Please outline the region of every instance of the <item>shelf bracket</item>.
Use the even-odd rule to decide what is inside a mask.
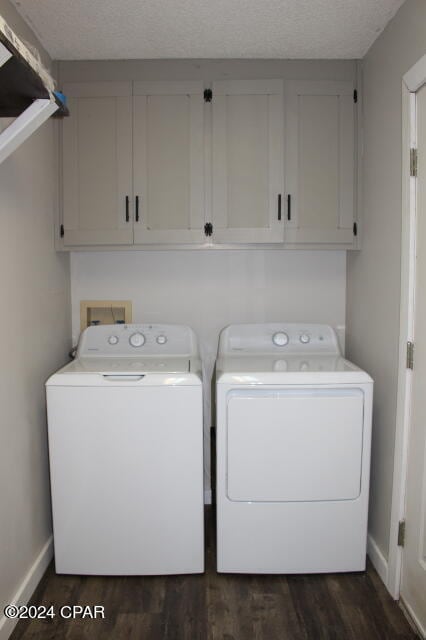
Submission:
[[[57,103],[49,99],[37,99],[0,134],[0,164],[4,160],[34,132],[42,124],[59,108]]]

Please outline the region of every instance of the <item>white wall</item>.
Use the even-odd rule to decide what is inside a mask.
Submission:
[[[228,324],[240,322],[291,321],[324,322],[343,326],[345,322],[345,300],[346,254],[341,251],[228,250],[224,251],[145,251],[121,252],[85,252],[72,254],[71,268],[73,332],[74,342],[78,337],[80,321],[79,311],[80,299],[130,299],[133,303],[133,321],[138,322],[172,322],[190,324],[198,334],[204,363],[205,391],[206,488],[209,486],[209,471],[210,381],[216,354],[219,330]]]
[[[370,534],[384,557],[388,558],[390,518],[395,436],[400,298],[401,193],[401,94],[402,76],[426,51],[426,2],[422,0],[407,0],[400,10],[368,52],[363,62],[364,136],[364,215],[362,249],[359,253],[351,253],[348,257],[347,292],[347,354],[371,374],[375,381],[374,417],[372,451],[370,516],[369,525]]]
[[[49,374],[65,361],[70,342],[69,260],[67,255],[56,255],[54,248],[53,221],[57,203],[56,140],[54,123],[50,120],[0,166],[0,293],[2,304],[0,319],[0,333],[2,337],[0,383],[1,428],[0,461],[0,638],[6,638],[12,625],[1,616],[5,605],[11,601],[19,590],[24,589],[24,596],[30,596],[51,550],[48,544],[51,534],[51,526],[44,383]],[[22,33],[27,42],[31,35],[7,0],[0,0],[0,12],[17,32]],[[37,562],[37,556],[46,547],[48,552]],[[0,129],[6,124],[0,120]]]

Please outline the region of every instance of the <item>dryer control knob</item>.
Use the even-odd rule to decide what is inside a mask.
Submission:
[[[164,335],[160,335],[156,338],[156,342],[160,345],[162,345],[166,344],[167,340],[167,337]]]
[[[272,339],[273,343],[277,346],[284,346],[288,344],[289,340],[289,338],[287,334],[283,332],[278,332],[273,335]]]
[[[114,335],[112,335],[108,337],[108,342],[110,345],[114,345],[118,344],[119,340],[118,336]]]
[[[132,347],[140,347],[144,345],[145,341],[145,336],[141,333],[133,333],[129,338],[129,342]]]
[[[309,334],[301,334],[300,337],[300,342],[303,344],[308,344],[310,342],[310,338]]]

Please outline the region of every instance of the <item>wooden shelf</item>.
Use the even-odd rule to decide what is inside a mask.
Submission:
[[[48,99],[54,101],[58,107],[55,113],[55,117],[68,115],[68,111],[65,105],[55,93],[54,81],[38,60],[10,28],[0,15],[0,43],[12,54],[10,58],[5,60],[0,68],[0,117],[17,117],[31,105],[36,99]]]
[[[51,116],[66,116],[68,112],[62,94],[55,92],[55,87],[53,79],[43,66],[41,62],[18,37],[0,15],[0,117],[13,119],[12,123],[0,133],[0,162],[4,161],[9,156]]]

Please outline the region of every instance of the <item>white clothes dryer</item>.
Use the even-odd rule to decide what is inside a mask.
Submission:
[[[217,366],[217,488],[217,567],[219,572],[280,573],[299,573],[360,571],[365,569],[369,483],[373,382],[369,375],[342,357],[335,332],[328,325],[275,323],[247,325],[231,325],[223,330],[220,336]]]
[[[91,326],[82,333],[76,359],[47,380],[48,429],[56,572],[71,574],[137,575],[199,573],[204,571],[203,455],[202,392],[201,367],[195,334],[189,327],[163,324]]]

